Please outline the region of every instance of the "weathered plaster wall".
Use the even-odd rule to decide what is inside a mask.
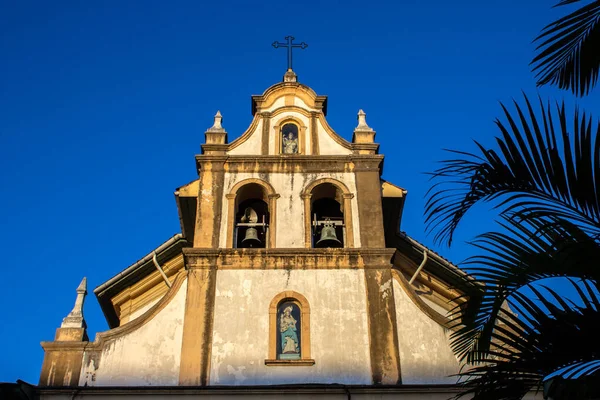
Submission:
[[[330,178],[338,180],[346,185],[351,193],[356,193],[355,173],[328,173],[310,174],[296,173],[274,173],[270,174],[250,173],[225,173],[225,180],[222,204],[223,204],[222,221],[219,243],[221,247],[226,247],[227,239],[230,229],[227,225],[228,217],[228,204],[226,196],[235,184],[246,179],[253,178],[260,179],[270,183],[280,196],[277,200],[276,247],[281,248],[304,248],[304,202],[300,195],[311,182],[323,178]],[[360,247],[360,222],[358,216],[358,210],[357,197],[355,196],[351,201],[354,243],[354,247]]]
[[[132,321],[143,314],[157,303],[160,301],[161,297],[158,298],[151,301],[147,304],[142,307],[131,313],[129,320],[130,321]]]
[[[174,298],[151,320],[134,331],[117,338],[108,341],[104,344],[98,368],[95,372],[95,382],[87,382],[96,386],[119,386],[178,385],[184,313],[187,281],[182,284]],[[85,379],[87,374],[83,373],[81,379]]]
[[[371,384],[371,376],[364,276],[364,270],[218,270],[217,279],[210,378],[210,385],[250,385],[300,383],[322,383]],[[310,316],[311,356],[316,362],[311,366],[266,366],[265,361],[268,357],[269,335],[269,306],[274,296],[286,290],[293,290],[305,296],[310,305]]]
[[[435,302],[423,295],[418,296],[430,307],[434,309],[436,311],[443,316],[449,317],[448,316],[448,310]]]
[[[300,122],[305,129],[304,140],[304,154],[311,155],[311,147],[312,130],[310,118],[294,110],[285,111],[270,118],[269,125],[269,133],[268,154],[273,155],[278,154],[277,150],[277,146],[279,131],[278,129],[285,120],[292,118]],[[256,126],[249,132],[249,136],[245,141],[229,151],[228,154],[233,155],[257,155],[261,154],[262,148],[262,139],[263,121],[261,117]],[[319,152],[323,155],[343,155],[353,153],[350,149],[346,148],[334,140],[327,131],[323,123],[324,118],[322,115],[317,122],[317,133],[319,145]],[[310,112],[315,110],[309,107],[300,98],[295,97],[293,103],[294,106],[302,108]],[[271,112],[285,107],[285,102],[283,97],[277,100],[272,107],[267,110]]]
[[[318,137],[319,143],[319,151],[321,155],[335,155],[350,154],[353,152],[351,150],[344,147],[335,141],[326,131],[323,125],[323,121],[320,118],[317,122],[317,125],[319,133]]]
[[[257,124],[256,128],[252,132],[249,138],[238,146],[228,152],[233,155],[260,155],[261,153],[262,130],[263,122],[261,118]]]
[[[394,295],[396,306],[399,348],[400,352],[402,384],[449,384],[456,383],[456,377],[448,377],[459,372],[460,365],[450,348],[447,333],[444,328],[431,319],[421,311],[417,307],[406,294],[398,282],[394,279]]]

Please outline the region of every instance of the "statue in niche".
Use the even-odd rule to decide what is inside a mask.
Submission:
[[[285,124],[282,129],[282,154],[297,154],[299,149],[298,136],[298,127],[294,124]]]
[[[279,326],[280,340],[279,359],[300,359],[300,345],[297,326],[299,317],[299,309],[294,303],[286,302],[279,309]],[[293,314],[297,316],[296,318]]]

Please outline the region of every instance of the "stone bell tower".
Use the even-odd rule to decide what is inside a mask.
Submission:
[[[252,97],[252,121],[248,129],[230,144],[218,112],[213,126],[205,132],[206,142],[196,160],[199,179],[180,189],[178,195],[183,233],[194,246],[183,251],[189,273],[179,383],[187,385],[230,383],[221,370],[223,362],[232,365],[244,352],[255,364],[238,363],[247,379],[262,382],[269,376],[291,382],[290,374],[301,380],[330,380],[332,375],[343,373],[344,368],[362,383],[396,384],[400,379],[394,298],[391,282],[392,257],[395,249],[386,248],[383,219],[381,174],[383,159],[374,140],[376,132],[367,125],[364,113],[361,109],[351,144],[339,136],[326,122],[327,97],[318,95],[310,88],[298,82],[294,72],[288,69],[283,81],[268,88],[263,94]],[[294,292],[304,297],[310,308],[310,322],[301,319],[303,337],[297,340],[298,354],[283,355],[277,327],[270,327],[266,312],[262,323],[254,324],[256,312],[265,311],[273,299],[288,292],[281,299],[298,303],[298,315],[307,314]],[[270,331],[272,337],[254,345],[248,341]],[[230,354],[225,343],[234,345]],[[192,193],[192,201],[182,193]],[[295,370],[291,367],[309,367]]]
[[[446,398],[455,392],[453,375],[461,368],[448,345],[449,311],[456,305],[463,272],[398,229],[407,191],[381,179],[383,158],[362,109],[350,143],[327,124],[327,99],[300,82],[290,68],[282,80],[251,98],[252,119],[247,129],[230,142],[221,115],[218,111],[195,160],[199,178],[175,190],[181,231],[115,276],[93,289],[111,329],[97,334],[93,343],[87,338],[83,316],[84,283],[78,288],[76,306],[64,321],[54,341],[42,342],[45,357],[39,384],[46,396],[62,396],[64,387],[77,387],[77,396],[118,395],[124,393],[160,395],[169,398],[187,394],[220,393],[243,396],[249,393],[292,394],[309,398],[315,394],[339,396],[354,388],[375,397],[406,392],[410,398]]]

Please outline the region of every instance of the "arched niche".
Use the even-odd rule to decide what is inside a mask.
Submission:
[[[311,357],[310,328],[310,307],[306,298],[300,293],[293,291],[284,291],[273,298],[269,307],[269,353],[266,361],[267,365],[286,365],[282,363],[309,365],[315,364]],[[298,345],[299,353],[297,357],[291,356],[287,358],[283,357],[285,345],[282,345],[282,338],[290,337],[294,340],[298,340]],[[285,316],[286,310],[291,307],[295,307],[291,321],[291,325],[296,327],[294,332],[290,334],[291,329],[287,329],[290,325]],[[288,346],[290,341],[285,341]]]
[[[236,183],[230,192],[226,196],[228,203],[228,211],[227,224],[228,230],[226,247],[231,248],[238,247],[248,228],[248,222],[241,222],[247,208],[252,208],[258,215],[258,223],[265,225],[253,226],[258,232],[259,238],[263,239],[263,246],[257,246],[260,247],[271,248],[275,247],[276,221],[276,201],[279,196],[268,182],[255,178],[251,178]]]
[[[330,178],[324,178],[313,181],[306,187],[301,196],[304,200],[305,228],[305,247],[308,248],[314,247],[319,235],[323,219],[318,219],[328,217],[335,225],[335,230],[339,240],[343,243],[341,247],[351,248],[354,247],[353,223],[351,208],[351,200],[354,196],[348,189],[345,184],[337,180]],[[318,223],[315,227],[315,219]]]
[[[294,154],[306,154],[305,146],[306,140],[306,132],[307,128],[300,119],[292,116],[286,116],[279,121],[273,128],[276,134],[275,145],[275,154],[293,155]],[[286,152],[286,148],[290,148],[286,144],[287,139],[286,138],[290,133],[294,134],[297,141],[297,147],[296,152]]]

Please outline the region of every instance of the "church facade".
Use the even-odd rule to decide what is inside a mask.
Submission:
[[[298,82],[295,73],[288,69],[282,81],[268,88],[262,95],[252,96],[252,122],[246,131],[230,143],[219,112],[207,132],[201,155],[196,156],[198,179],[178,188],[175,193],[182,231],[132,265],[93,290],[111,328],[89,341],[82,308],[87,290],[85,279],[77,290],[76,307],[66,316],[53,341],[42,342],[45,353],[38,389],[42,398],[126,396],[130,395],[256,397],[292,395],[304,398],[380,398],[387,397],[445,399],[457,394],[455,375],[461,366],[449,347],[450,324],[447,316],[461,294],[462,271],[399,230],[406,190],[381,179],[384,158],[361,109],[351,143],[339,136],[327,123],[327,98]]]

